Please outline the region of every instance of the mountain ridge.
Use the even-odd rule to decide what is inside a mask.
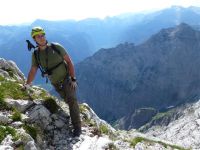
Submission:
[[[115,121],[121,117],[132,112],[139,107],[152,107],[158,110],[164,109],[170,106],[176,106],[197,96],[198,98],[200,80],[198,76],[199,72],[196,67],[200,65],[198,58],[200,54],[198,50],[200,46],[198,43],[200,36],[200,32],[185,24],[181,24],[174,28],[164,29],[154,35],[147,41],[140,45],[134,46],[134,44],[125,43],[114,48],[106,49],[102,49],[95,54],[84,61],[76,65],[77,71],[77,75],[79,82],[79,94],[83,101],[86,99],[89,104],[97,113],[102,118],[110,122]],[[104,112],[100,111],[104,108]],[[105,114],[111,114],[108,116]]]

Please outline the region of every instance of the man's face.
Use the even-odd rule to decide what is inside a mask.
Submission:
[[[46,45],[46,38],[44,34],[39,34],[34,37],[36,38],[34,38],[37,43],[42,46],[45,45]]]

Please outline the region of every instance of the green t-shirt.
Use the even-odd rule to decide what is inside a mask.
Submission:
[[[64,55],[67,54],[67,53],[63,47],[59,44],[58,43],[54,43],[54,44],[56,47],[56,49],[60,51],[60,54],[57,53],[53,48],[49,46],[51,44],[48,44],[48,48],[47,49],[48,53],[46,51],[47,50],[38,50],[38,58],[43,69],[46,69],[47,67],[48,66],[48,70],[49,69],[55,66],[60,63],[63,59]],[[66,66],[67,66],[66,62],[64,62],[64,63],[58,66],[57,68],[53,69],[52,74],[48,76],[52,84],[54,84],[64,80],[64,78],[68,75],[68,71]],[[34,53],[32,53],[32,66],[38,66],[36,59],[34,55]],[[47,58],[47,54],[48,54],[48,65],[46,60]]]

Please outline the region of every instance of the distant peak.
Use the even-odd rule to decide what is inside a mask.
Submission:
[[[193,28],[189,25],[183,22],[179,24],[176,28],[181,28],[183,29],[187,28],[188,30],[188,28],[193,30]]]
[[[174,9],[184,9],[184,7],[176,5],[172,5],[171,8]]]
[[[182,23],[178,25],[179,26],[163,29],[158,33],[152,36],[153,37],[148,40],[152,41],[152,39],[155,43],[155,41],[159,42],[164,41],[162,42],[175,39],[179,38],[177,39],[194,39],[200,37],[200,36],[199,32],[194,29],[189,25],[185,23]],[[188,38],[185,38],[186,37]]]
[[[178,26],[174,28],[174,30],[178,30],[180,32],[185,32],[185,34],[187,34],[193,32],[194,34],[195,31],[191,26],[185,23],[182,23],[178,25]]]

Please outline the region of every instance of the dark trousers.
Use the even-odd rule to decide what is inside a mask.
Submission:
[[[80,129],[81,127],[80,113],[78,104],[76,96],[76,90],[71,88],[71,83],[72,81],[67,78],[64,81],[56,84],[54,84],[52,85],[56,88],[55,89],[64,100],[69,106],[70,115],[74,129]]]

